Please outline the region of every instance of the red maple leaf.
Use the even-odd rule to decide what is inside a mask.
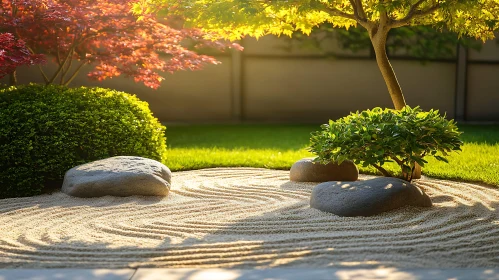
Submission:
[[[152,88],[158,88],[162,80],[161,72],[173,72],[181,70],[194,70],[201,69],[203,65],[219,63],[214,57],[197,53],[200,48],[212,48],[223,50],[229,47],[241,48],[237,44],[215,41],[207,38],[207,34],[198,29],[183,28],[182,21],[177,19],[160,21],[153,15],[144,15],[140,22],[131,12],[132,1],[122,0],[106,0],[102,1],[86,0],[15,0],[0,2],[0,31],[10,32],[25,42],[26,46],[36,54],[42,54],[53,57],[59,69],[51,76],[42,71],[46,84],[54,83],[69,84],[85,64],[94,66],[87,75],[92,79],[101,80],[123,75]]]
[[[25,44],[23,40],[16,40],[13,34],[7,33],[0,33],[0,78],[13,73],[17,67],[24,65],[31,65],[44,62],[44,59],[42,55],[36,55],[31,53],[28,49]]]

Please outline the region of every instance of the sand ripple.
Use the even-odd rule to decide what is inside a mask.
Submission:
[[[423,209],[410,207],[372,217],[344,218],[309,208],[309,196],[315,183],[293,183],[288,180],[289,172],[248,168],[219,168],[174,173],[172,193],[166,198],[134,197],[73,198],[61,193],[33,197],[0,200],[0,268],[25,267],[203,267],[271,267],[282,266],[305,267],[315,266],[398,267],[499,267],[499,189],[472,184],[430,179],[415,182],[428,193],[434,202],[434,207]]]

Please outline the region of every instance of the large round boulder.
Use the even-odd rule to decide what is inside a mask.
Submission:
[[[340,182],[338,181],[322,183],[313,188],[310,203],[310,207],[323,211],[332,213],[339,216],[370,216],[378,214],[405,206],[431,207],[432,203],[429,197],[418,187],[406,181],[400,179],[387,177],[381,177],[364,181],[346,182]]]
[[[153,196],[166,196],[170,190],[171,178],[171,172],[168,167],[157,161],[150,159],[140,157],[128,156],[119,156],[95,161],[74,167],[66,172],[62,188],[62,192],[72,196],[81,197],[99,197],[108,195],[113,196],[130,196],[134,195]]]
[[[349,160],[344,161],[340,164],[334,163],[322,164],[318,162],[314,162],[312,158],[304,158],[293,164],[290,170],[290,180],[298,182],[316,182],[339,181],[355,181],[358,179],[359,171],[355,164]]]

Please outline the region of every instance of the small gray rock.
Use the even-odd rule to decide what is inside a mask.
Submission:
[[[99,197],[108,195],[115,196],[130,196],[134,195],[153,196],[166,196],[170,190],[171,178],[171,172],[168,167],[157,161],[150,159],[140,157],[128,156],[118,156],[87,163],[74,167],[66,172],[62,188],[62,192],[72,196],[81,197]]]
[[[322,164],[317,162],[313,162],[313,158],[305,158],[293,164],[290,170],[290,180],[297,182],[316,182],[339,181],[357,181],[359,173],[357,166],[351,161],[344,161],[339,165],[335,163]]]
[[[378,214],[405,206],[431,207],[432,203],[429,197],[418,187],[413,185],[406,181],[396,178],[382,177],[369,180],[352,182],[343,182],[337,181],[321,183],[315,187],[312,192],[310,204],[312,208],[342,216],[370,216]]]

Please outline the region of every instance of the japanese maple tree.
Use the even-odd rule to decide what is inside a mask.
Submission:
[[[131,1],[123,0],[105,0],[101,1],[85,0],[18,0],[6,1],[2,0],[0,6],[0,31],[9,32],[25,42],[27,48],[34,54],[43,54],[53,58],[58,67],[54,73],[49,73],[43,66],[38,67],[46,84],[57,83],[67,86],[86,65],[93,65],[88,74],[90,78],[101,80],[122,75],[132,77],[137,82],[141,82],[148,87],[157,88],[163,79],[159,72],[172,72],[185,69],[194,70],[199,69],[205,64],[214,64],[219,63],[214,57],[197,53],[196,48],[213,48],[222,50],[228,47],[239,47],[233,44],[211,41],[209,35],[198,29],[184,28],[176,21],[164,19],[158,20],[153,14],[142,14],[140,22],[131,12]]]
[[[0,33],[0,79],[7,75],[11,75],[11,79],[15,80],[14,74],[17,67],[24,65],[33,65],[39,63],[43,63],[44,61],[43,57],[39,55],[32,54],[28,49],[25,44],[22,40],[17,40],[12,34],[8,33]]]
[[[336,27],[348,29],[353,26],[360,26],[366,29],[375,52],[376,60],[395,108],[400,109],[406,105],[402,90],[387,56],[386,49],[387,38],[390,30],[405,26],[430,26],[451,31],[461,35],[466,35],[484,40],[495,38],[494,31],[499,28],[499,0],[493,0],[186,0],[140,0],[135,5],[135,12],[140,13],[145,10],[155,10],[167,15],[176,14],[184,16],[190,26],[200,27],[217,33],[224,38],[236,40],[246,35],[258,37],[268,34],[279,35],[283,34],[291,36],[297,30],[309,35],[313,28],[323,23],[329,23]],[[358,81],[360,77],[352,77]]]

